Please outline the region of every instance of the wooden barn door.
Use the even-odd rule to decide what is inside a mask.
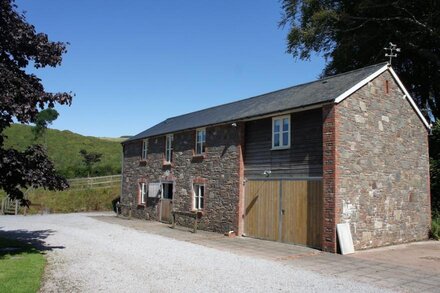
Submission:
[[[244,226],[246,234],[253,237],[271,240],[279,240],[279,183],[276,181],[249,181],[246,183],[245,202],[245,219]]]
[[[292,180],[285,180],[251,180],[246,183],[245,198],[245,233],[249,236],[253,237],[290,243],[306,245],[312,247],[321,248],[322,210],[322,181]]]

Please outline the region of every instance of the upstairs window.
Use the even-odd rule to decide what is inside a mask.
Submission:
[[[284,116],[274,117],[272,120],[272,149],[285,149],[290,147],[291,134],[290,115],[288,115]]]
[[[142,149],[141,158],[142,160],[146,160],[147,159],[148,147],[148,139],[144,139],[142,145]]]
[[[206,135],[206,129],[202,128],[204,129],[200,129],[196,130],[196,155],[201,155],[205,153]]]
[[[194,209],[199,210],[204,208],[204,185],[202,184],[194,184],[194,188],[193,186],[194,192]]]
[[[147,192],[147,184],[145,183],[141,183],[139,184],[140,192],[139,204],[145,204],[146,200]]]
[[[165,155],[165,159],[166,163],[170,163],[172,162],[173,146],[172,147],[173,141],[173,135],[171,134],[166,136],[166,142]]]

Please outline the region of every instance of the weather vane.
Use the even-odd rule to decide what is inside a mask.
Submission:
[[[389,57],[389,64],[390,66],[392,62],[392,58],[397,57],[397,53],[401,51],[401,49],[396,47],[398,46],[397,45],[390,42],[389,45],[390,46],[383,49],[387,51],[387,54],[386,52],[385,57]]]

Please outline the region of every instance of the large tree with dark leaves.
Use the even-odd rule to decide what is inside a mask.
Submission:
[[[440,1],[436,0],[360,0],[356,1],[348,0],[333,1],[327,0],[282,0],[282,7],[284,14],[280,24],[289,27],[287,42],[287,51],[300,59],[308,59],[314,51],[324,55],[328,62],[322,75],[330,75],[385,61],[384,48],[391,42],[395,43],[401,48],[401,52],[393,61],[392,66],[398,73],[402,80],[421,108],[427,110],[427,104],[436,118],[440,117]]]
[[[34,27],[26,21],[24,14],[18,12],[14,0],[0,0],[0,188],[7,192],[11,198],[23,199],[23,189],[29,187],[43,187],[52,190],[61,190],[68,187],[66,180],[57,174],[52,163],[41,146],[35,145],[22,152],[12,149],[6,149],[4,145],[5,136],[3,131],[15,120],[22,123],[35,123],[39,112],[45,109],[54,108],[55,104],[65,104],[70,105],[72,97],[67,93],[49,93],[45,91],[40,79],[36,76],[25,71],[26,67],[30,65],[39,68],[48,66],[55,67],[61,64],[62,56],[66,51],[66,44],[59,42],[51,42],[45,33],[37,33]]]

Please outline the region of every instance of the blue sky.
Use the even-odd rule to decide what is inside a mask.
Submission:
[[[19,9],[27,11],[27,20],[35,26],[37,31],[47,33],[51,40],[69,42],[68,52],[64,57],[62,67],[35,70],[48,91],[71,91],[76,94],[71,107],[57,107],[60,116],[51,127],[62,130],[66,129],[85,135],[113,137],[136,134],[169,117],[249,97],[316,79],[324,66],[324,60],[317,56],[308,61],[297,61],[285,52],[286,29],[282,30],[277,26],[281,16],[280,1],[254,0],[238,1],[234,0],[214,1],[193,0],[189,1],[111,1],[91,0],[63,1],[49,0],[27,1],[17,1]]]

